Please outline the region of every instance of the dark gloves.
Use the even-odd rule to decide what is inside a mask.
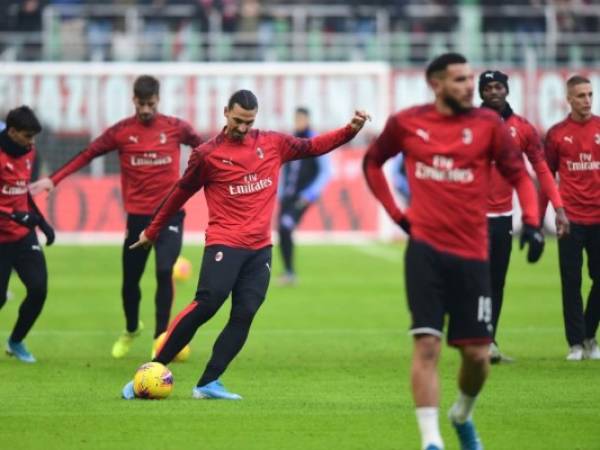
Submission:
[[[398,224],[406,233],[406,234],[410,235],[410,232],[411,226],[406,217],[402,217],[398,223]]]
[[[35,213],[26,211],[15,211],[10,214],[10,218],[16,222],[20,224],[29,228],[33,228],[39,224],[41,219],[39,215]]]
[[[544,237],[540,228],[534,227],[530,225],[524,224],[520,239],[520,249],[522,250],[527,242],[529,246],[527,256],[528,262],[533,263],[537,262],[540,258],[544,249]]]
[[[18,223],[31,229],[38,227],[47,238],[46,245],[49,246],[54,242],[55,238],[55,233],[53,229],[46,221],[42,216],[34,212],[22,211],[15,211],[10,214],[11,219]]]
[[[55,234],[54,230],[51,225],[48,224],[45,219],[41,218],[40,222],[39,222],[38,226],[42,232],[46,237],[46,246],[48,246],[52,245],[55,239]]]

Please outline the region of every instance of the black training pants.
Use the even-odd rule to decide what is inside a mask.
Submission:
[[[20,342],[25,338],[42,311],[47,294],[47,271],[45,258],[35,232],[31,231],[28,235],[16,242],[0,243],[0,309],[5,304],[9,279],[12,271],[14,269],[26,288],[26,296],[19,309],[18,317],[10,337],[13,342]]]
[[[584,339],[595,337],[600,319],[600,224],[590,225],[577,224],[572,222],[570,234],[558,240],[559,257],[562,291],[563,314],[567,340],[570,346],[582,344]],[[587,305],[584,312],[583,300],[581,291],[582,279],[583,255],[584,249],[587,255],[588,274],[592,280],[592,286],[588,296]]]
[[[271,246],[256,250],[229,247],[224,245],[212,245],[205,248],[197,292],[194,301],[177,316],[169,328],[167,338],[157,354],[155,361],[167,364],[177,355],[182,348],[190,342],[198,328],[214,316],[231,293],[232,303],[229,320],[214,344],[212,355],[197,385],[202,386],[218,378],[241,349],[246,341],[253,318],[264,301],[269,284],[271,268]]]
[[[492,309],[492,319],[493,333],[494,341],[496,335],[503,302],[504,289],[506,277],[509,265],[512,248],[512,216],[502,216],[498,217],[488,217],[489,244],[489,257],[491,277]]]
[[[172,277],[172,269],[181,251],[183,228],[184,212],[180,211],[174,215],[160,232],[154,245],[156,268],[155,276],[157,284],[155,298],[155,327],[154,338],[166,330],[169,321],[174,292]],[[137,330],[139,319],[139,306],[141,299],[140,281],[151,249],[139,248],[130,251],[129,246],[137,241],[140,233],[151,223],[151,216],[129,214],[127,218],[127,232],[122,251],[123,282],[122,287],[122,299],[126,320],[126,329],[130,332]]]

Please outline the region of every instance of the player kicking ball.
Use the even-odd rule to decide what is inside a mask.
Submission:
[[[184,204],[195,193],[204,187],[209,214],[209,223],[206,233],[206,242],[198,286],[194,300],[170,323],[166,338],[153,361],[166,365],[190,342],[199,327],[215,315],[231,293],[232,305],[229,320],[214,344],[212,355],[193,392],[193,398],[240,400],[242,396],[230,392],[224,387],[219,378],[242,348],[248,336],[251,324],[265,298],[271,274],[271,220],[276,198],[278,178],[282,164],[292,160],[323,155],[350,141],[362,128],[369,115],[358,110],[346,126],[312,138],[300,138],[275,132],[252,129],[258,110],[258,102],[254,94],[246,89],[233,94],[224,110],[226,125],[220,134],[193,150],[185,172],[148,225],[131,248],[148,247],[156,241],[158,231]],[[128,382],[122,390],[122,395],[126,400],[135,398],[133,382]]]

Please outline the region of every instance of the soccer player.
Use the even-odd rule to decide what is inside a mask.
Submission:
[[[26,289],[26,296],[20,307],[17,321],[7,342],[7,353],[24,362],[31,363],[37,362],[35,358],[25,345],[24,340],[42,311],[47,293],[47,271],[44,255],[34,230],[38,226],[47,237],[47,245],[51,245],[54,239],[54,232],[36,208],[28,194],[27,186],[30,180],[36,152],[34,145],[34,137],[41,132],[42,128],[34,112],[27,105],[9,111],[6,120],[6,127],[0,134],[0,309],[6,301],[7,288],[11,273],[14,268]]]
[[[480,450],[482,446],[472,420],[472,410],[488,374],[492,311],[490,292],[486,215],[491,165],[494,161],[498,169],[516,189],[523,209],[524,230],[521,239],[531,245],[539,231],[538,203],[535,188],[527,173],[519,152],[498,114],[486,109],[473,107],[474,75],[465,58],[460,54],[448,53],[435,58],[426,68],[426,78],[435,95],[435,102],[400,111],[390,117],[381,135],[371,144],[364,158],[364,172],[370,188],[394,221],[411,235],[405,255],[406,292],[412,319],[411,333],[413,337],[412,388],[423,449],[438,450],[444,448],[438,425],[439,389],[437,370],[445,315],[448,315],[447,343],[459,349],[462,361],[458,378],[459,396],[448,414],[457,432],[462,450]],[[410,205],[405,213],[395,204],[381,166],[400,151],[404,152],[411,193]]]
[[[150,222],[152,215],[180,175],[180,148],[182,144],[197,147],[202,141],[187,122],[157,112],[159,100],[159,81],[153,77],[144,74],[135,80],[133,90],[134,115],[119,122],[109,128],[86,148],[48,178],[41,179],[30,186],[32,194],[52,189],[65,178],[86,165],[93,159],[114,150],[119,152],[122,192],[127,218],[127,226],[122,255],[123,280],[122,285],[122,299],[126,322],[126,330],[113,345],[112,356],[120,359],[128,353],[134,339],[139,336],[143,326],[139,319],[139,307],[141,296],[139,284],[151,249],[140,248],[129,252],[128,247],[137,240],[137,236]],[[156,315],[154,339],[167,329],[173,297],[172,268],[181,250],[184,214],[181,209],[161,229],[156,239],[155,251],[157,288],[155,297]]]
[[[331,177],[332,172],[330,155],[326,154],[316,158],[309,158],[290,161],[283,166],[279,191],[280,195],[279,204],[279,223],[278,228],[280,249],[285,271],[279,280],[282,285],[294,285],[297,280],[293,262],[294,250],[293,231],[299,224],[304,214],[313,203],[317,201]],[[310,114],[307,108],[301,107],[296,109],[295,116],[295,129],[294,136],[301,138],[313,138],[315,134],[310,125]]]
[[[564,201],[567,216],[571,222],[571,233],[558,241],[559,261],[561,278],[563,311],[567,341],[570,347],[567,357],[568,361],[579,361],[584,358],[600,360],[600,351],[595,337],[600,319],[600,117],[592,114],[592,86],[588,78],[576,75],[567,80],[567,98],[571,111],[567,118],[553,126],[546,135],[545,150],[550,169],[559,175],[559,190]],[[584,312],[581,290],[583,258],[584,248],[587,255],[588,274],[592,280],[592,285]],[[542,215],[545,211],[546,200],[542,204]]]
[[[209,214],[209,223],[206,233],[206,241],[199,282],[194,301],[180,313],[170,325],[163,346],[159,348],[153,361],[168,364],[192,338],[199,327],[216,313],[231,293],[232,305],[229,321],[214,344],[212,355],[193,392],[193,398],[242,399],[239,395],[227,391],[219,379],[245,342],[254,317],[264,300],[269,283],[271,267],[271,247],[270,226],[275,200],[280,165],[292,160],[322,155],[350,141],[360,131],[369,115],[358,110],[349,124],[342,128],[311,138],[299,138],[274,132],[251,129],[258,111],[258,102],[254,94],[247,90],[239,90],[231,96],[224,110],[226,125],[220,134],[194,150],[185,173],[133,247],[150,245],[156,241],[158,231],[169,219],[197,191],[204,187]],[[134,399],[133,382],[129,382],[122,390],[123,398]]]
[[[550,198],[556,211],[556,227],[559,238],[568,233],[569,224],[556,183],[546,162],[541,140],[536,130],[525,118],[514,113],[506,98],[509,92],[508,76],[500,71],[487,70],[479,76],[479,94],[483,101],[482,106],[497,111],[509,128],[510,134],[519,149],[526,155],[536,174],[542,191]],[[493,342],[490,347],[490,358],[492,363],[509,362],[513,359],[501,353],[497,344],[496,337],[503,300],[504,287],[512,249],[512,211],[513,189],[511,185],[501,174],[494,164],[491,171],[490,192],[488,198],[488,225],[490,249],[489,259],[491,274]],[[543,236],[539,235],[540,239],[531,242],[535,257],[541,257],[544,244]]]

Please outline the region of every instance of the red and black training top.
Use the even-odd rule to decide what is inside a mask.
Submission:
[[[440,114],[433,103],[404,110],[390,117],[383,132],[369,147],[364,162],[365,175],[370,188],[394,221],[399,222],[404,215],[395,202],[383,173],[382,166],[386,161],[402,151],[405,155],[406,170],[411,190],[411,203],[406,215],[411,225],[411,237],[424,242],[439,250],[469,259],[488,260],[488,249],[487,212],[491,165],[494,160],[499,171],[516,188],[524,212],[523,222],[537,227],[539,223],[537,198],[535,188],[527,173],[522,159],[508,130],[497,113],[485,108],[474,108],[465,114],[450,116]]]
[[[513,113],[505,121],[511,136],[517,147],[529,160],[538,178],[542,192],[549,198],[555,209],[564,206],[555,181],[551,172],[547,165],[541,140],[534,126],[523,117]],[[488,199],[488,215],[503,215],[512,213],[513,187],[502,175],[493,162],[491,175],[490,192]]]
[[[290,136],[275,132],[252,130],[240,141],[232,140],[223,132],[194,150],[184,174],[144,232],[153,242],[170,216],[176,212],[197,191],[204,188],[209,214],[209,221],[206,233],[206,245],[221,244],[239,248],[258,249],[271,244],[271,220],[275,202],[280,166],[287,161],[322,155],[348,142],[357,134],[351,126],[347,126],[309,139]]]
[[[121,170],[122,195],[126,212],[132,214],[151,215],[167,194],[174,183],[179,179],[180,159],[180,144],[196,147],[201,144],[202,140],[187,122],[174,117],[158,114],[148,123],[141,122],[135,116],[122,120],[108,129],[85,149],[53,174],[50,177],[56,186],[64,178],[86,165],[94,158],[114,150],[118,150]]]
[[[31,230],[27,227],[13,221],[8,215],[15,211],[29,211],[28,198],[28,185],[31,179],[32,169],[37,150],[33,147],[29,151],[22,155],[18,156],[12,156],[0,147],[0,243],[13,242],[20,240],[28,234]]]
[[[585,122],[574,121],[570,116],[552,127],[546,134],[545,151],[550,169],[559,174],[559,191],[564,202],[567,217],[573,222],[586,225],[595,224],[600,224],[600,117],[595,115]]]

